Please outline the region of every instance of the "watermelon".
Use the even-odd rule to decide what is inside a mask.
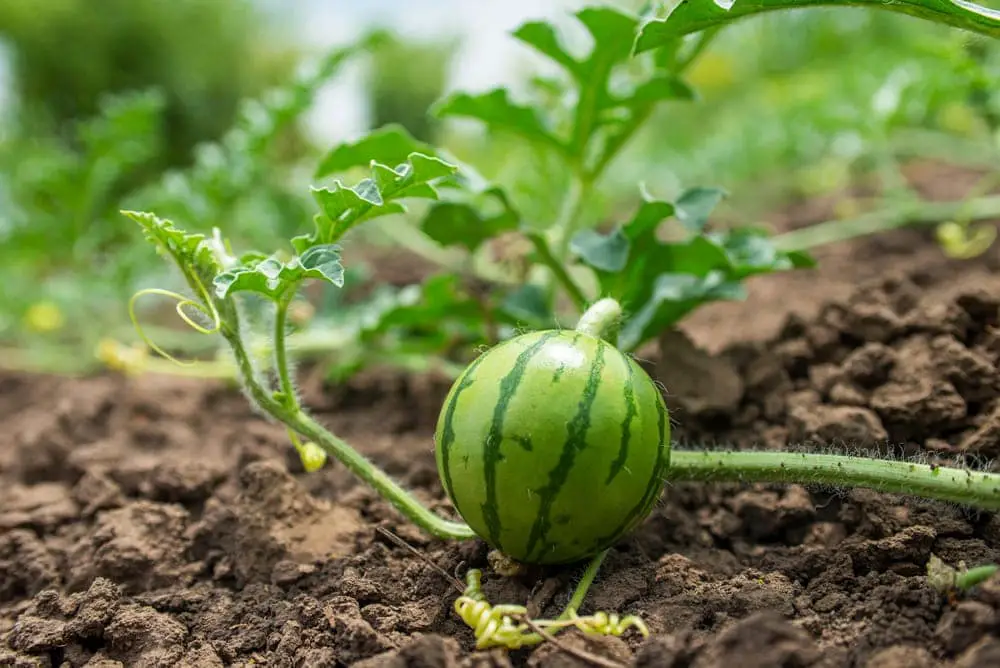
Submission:
[[[577,330],[545,330],[519,335],[488,350],[475,359],[456,380],[444,401],[435,432],[437,467],[447,495],[467,524],[494,549],[518,562],[545,565],[577,562],[610,547],[647,517],[660,496],[670,451],[669,414],[656,384],[634,360],[603,339]]]

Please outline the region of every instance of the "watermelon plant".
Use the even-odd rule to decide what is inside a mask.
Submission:
[[[435,107],[439,115],[472,117],[555,155],[568,172],[564,198],[552,225],[533,225],[505,189],[461,162],[391,126],[334,149],[322,159],[317,179],[367,166],[370,176],[349,187],[338,179],[312,191],[318,207],[311,231],[291,239],[287,250],[236,254],[219,229],[210,236],[188,232],[151,212],[125,211],[157,249],[178,268],[190,292],[147,291],[176,298],[182,318],[200,331],[223,337],[246,395],[263,414],[284,424],[308,471],[320,467],[330,455],[379,492],[407,518],[434,537],[451,540],[481,539],[493,548],[497,572],[516,573],[523,564],[561,565],[590,562],[564,613],[555,620],[528,620],[523,606],[493,606],[481,595],[479,570],[470,570],[455,612],[475,631],[478,646],[518,647],[543,640],[541,631],[575,627],[587,632],[619,634],[632,627],[647,632],[640,619],[599,612],[584,618],[576,614],[609,549],[649,515],[666,481],[739,481],[859,486],[993,510],[1000,509],[1000,475],[908,462],[814,453],[680,450],[670,444],[670,417],[658,387],[631,354],[704,302],[741,297],[742,281],[755,274],[812,266],[805,253],[781,248],[763,231],[751,227],[709,232],[707,220],[724,193],[713,188],[692,187],[671,202],[644,193],[634,215],[605,233],[582,224],[596,184],[616,155],[660,103],[691,98],[682,73],[716,33],[724,4],[704,13],[683,2],[669,17],[648,21],[611,7],[588,7],[575,15],[594,40],[588,55],[570,54],[547,22],[526,23],[514,34],[561,66],[567,77],[544,85],[560,101],[547,113],[513,102],[505,89],[450,96]],[[291,306],[308,282],[345,286],[341,241],[361,225],[423,204],[419,231],[442,246],[460,246],[471,253],[504,234],[515,232],[533,249],[518,267],[473,268],[498,299],[489,309],[493,341],[459,372],[442,407],[435,435],[436,457],[442,483],[462,521],[436,515],[368,459],[309,415],[296,393],[289,329]],[[379,321],[455,332],[487,325],[481,307],[456,288],[461,272],[430,278],[420,300],[389,306]],[[996,35],[1000,21],[991,11],[937,0],[896,3],[916,14]],[[765,9],[805,3],[757,1],[734,6]],[[256,346],[261,321],[268,327],[267,347]],[[667,220],[675,224],[670,241],[661,238]],[[572,316],[573,330],[558,325]],[[414,231],[399,223],[401,237]]]

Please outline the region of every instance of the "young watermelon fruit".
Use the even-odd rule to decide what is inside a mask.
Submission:
[[[449,392],[438,420],[435,438],[438,469],[447,494],[466,523],[494,549],[519,562],[531,564],[564,564],[579,561],[611,546],[646,518],[661,494],[663,473],[669,465],[670,433],[668,411],[654,382],[633,359],[602,339],[576,330],[545,330],[517,336],[483,353],[464,370]]]

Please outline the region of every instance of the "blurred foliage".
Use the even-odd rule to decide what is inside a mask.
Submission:
[[[11,0],[0,0],[0,37],[9,47],[13,63],[13,88],[23,117],[37,131],[50,126],[60,132],[67,122],[98,115],[105,95],[157,87],[163,96],[163,144],[155,158],[171,166],[187,161],[192,146],[216,138],[230,126],[241,100],[287,78],[297,55],[269,33],[267,20],[246,0]]]
[[[241,243],[266,248],[307,228],[315,207],[307,196],[318,149],[294,129],[316,90],[265,93],[276,83],[285,84],[302,57],[247,0],[101,0],[99,12],[86,0],[0,0],[0,35],[13,59],[14,113],[0,123],[0,344],[31,348],[90,342],[101,332],[131,333],[122,300],[138,288],[163,280],[119,208],[153,209],[206,233],[218,221]],[[731,193],[718,212],[749,224],[791,199],[841,192],[862,180],[879,182],[888,193],[900,186],[900,164],[912,157],[930,157],[996,171],[1000,156],[1000,46],[946,27],[883,12],[824,10],[776,14],[749,19],[720,32],[685,74],[697,100],[667,103],[618,156],[602,181],[601,195],[588,200],[587,219],[606,222],[631,215],[639,181],[661,198],[672,198],[696,184],[714,183]],[[428,111],[442,95],[458,41],[417,41],[380,30],[369,44],[365,91],[373,128],[397,122],[421,140],[439,144],[506,190],[527,221],[542,225],[556,217],[568,174],[551,153],[509,138],[435,121]],[[451,254],[419,231],[393,224],[380,239],[377,225],[350,240],[355,264],[369,242],[402,245],[428,259]],[[541,74],[516,93],[536,100],[561,99],[567,93]],[[368,320],[372,309],[360,299],[333,310]],[[91,354],[62,350],[51,365],[71,366]],[[517,256],[519,251],[488,244],[482,253]],[[288,112],[275,133],[267,129],[281,108]],[[348,283],[382,279],[378,269],[370,278],[348,278]],[[358,294],[384,294],[385,285]],[[644,2],[617,2],[634,10]]]
[[[939,25],[886,13],[846,9],[761,16],[727,28],[692,68],[687,80],[703,98],[699,104],[675,107],[661,112],[625,165],[624,181],[654,165],[657,180],[676,186],[708,179],[724,184],[734,194],[729,206],[760,215],[789,198],[841,191],[868,174],[891,190],[898,182],[898,163],[900,159],[924,156],[977,168],[997,163],[997,142],[988,120],[991,106],[997,110],[1000,47],[992,41]],[[752,189],[739,187],[752,181]]]
[[[147,169],[170,141],[163,131],[166,98],[158,89],[104,94],[97,114],[65,125],[65,132],[47,135],[24,130],[15,115],[0,138],[0,343],[22,347],[32,361],[2,360],[6,366],[86,368],[98,340],[128,322],[122,304],[148,280],[160,280],[161,267],[151,267],[120,211],[136,202],[154,203],[169,214],[197,221],[201,230],[209,234],[213,226],[229,220],[237,238],[263,244],[302,225],[312,215],[303,180],[309,179],[296,168],[309,154],[308,146],[295,150],[295,161],[288,160],[288,137],[324,85],[361,44],[333,50],[316,61],[302,60],[298,74],[257,97],[242,99],[229,126],[218,139],[196,145],[191,164],[165,170]],[[83,348],[83,356],[64,352]]]
[[[412,135],[421,141],[434,142],[436,125],[427,112],[430,107],[443,93],[451,59],[458,41],[443,41],[423,42],[407,41],[388,31],[378,31],[373,36],[375,47],[371,55],[371,67],[367,85],[372,127],[381,127],[391,124],[400,124]]]

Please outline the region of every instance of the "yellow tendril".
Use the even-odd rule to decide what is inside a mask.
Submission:
[[[132,296],[129,302],[129,316],[139,336],[146,345],[160,355],[178,366],[194,366],[195,361],[182,361],[172,356],[151,340],[145,333],[139,323],[135,310],[135,305],[138,299],[145,295],[157,295],[166,296],[177,300],[175,310],[181,319],[194,330],[203,334],[210,334],[217,333],[221,327],[221,320],[217,311],[199,282],[199,289],[208,307],[179,293],[159,288],[149,288],[141,290]],[[185,311],[185,307],[191,307],[212,321],[213,325],[211,329],[204,327],[192,319]]]
[[[454,607],[457,614],[468,627],[473,630],[477,649],[484,649],[492,647],[503,647],[511,650],[542,642],[544,638],[534,631],[529,624],[514,620],[527,618],[527,608],[519,605],[491,605],[481,592],[481,572],[472,568],[467,574],[465,592],[455,602]],[[629,628],[636,628],[644,637],[649,635],[648,628],[639,617],[632,615],[622,617],[604,612],[598,612],[586,617],[579,616],[574,609],[568,608],[563,618],[552,620],[532,620],[533,625],[546,631],[575,627],[585,634],[622,636]]]
[[[557,627],[572,626],[587,634],[621,636],[631,627],[636,628],[646,638],[649,634],[648,626],[637,616],[631,615],[622,617],[614,613],[610,614],[600,611],[585,617],[578,616],[575,610],[571,608],[566,612],[569,619],[540,623],[539,626]]]
[[[936,231],[938,241],[947,256],[957,259],[969,259],[980,255],[988,250],[996,239],[997,231],[994,226],[987,224],[972,226],[954,221],[948,221],[938,225]]]

